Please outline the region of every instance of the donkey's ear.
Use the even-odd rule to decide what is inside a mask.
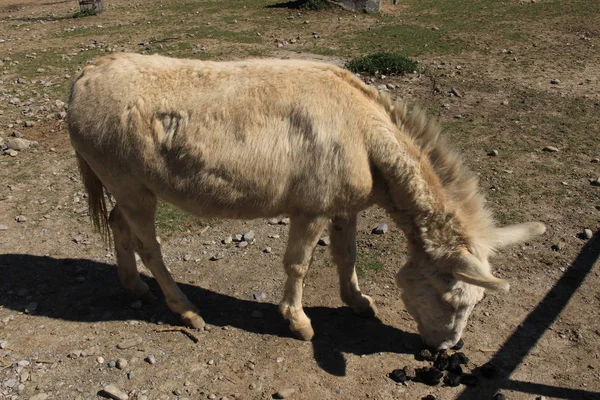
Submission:
[[[544,224],[537,222],[529,222],[520,224],[510,225],[505,227],[495,228],[493,234],[494,234],[493,245],[496,249],[501,249],[511,245],[524,242],[536,236],[543,234],[547,230]]]
[[[490,272],[489,265],[483,263],[467,250],[464,250],[458,258],[458,262],[453,266],[452,273],[455,279],[494,291],[508,292],[510,286],[508,281],[496,277]]]

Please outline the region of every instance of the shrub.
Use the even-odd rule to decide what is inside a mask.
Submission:
[[[352,59],[345,64],[346,68],[355,73],[363,73],[375,75],[376,73],[389,75],[394,74],[403,74],[410,73],[416,70],[417,66],[417,62],[399,53],[391,52],[380,52]]]

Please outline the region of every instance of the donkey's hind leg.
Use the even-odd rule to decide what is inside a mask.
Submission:
[[[134,246],[145,265],[149,269],[161,288],[168,306],[174,312],[179,314],[186,325],[195,328],[202,328],[205,324],[204,320],[199,316],[197,307],[191,303],[177,285],[168,271],[163,261],[160,246],[156,239],[155,224],[155,217],[157,200],[155,195],[143,187],[134,193],[134,189],[130,188],[127,194],[121,199],[114,191],[113,196],[118,200],[120,211],[125,218],[131,230]]]
[[[118,203],[110,213],[109,222],[113,236],[116,255],[118,268],[118,272],[121,283],[136,297],[146,297],[151,296],[148,285],[140,279],[136,264],[133,245],[132,235],[128,224],[121,212]]]
[[[356,216],[348,218],[335,217],[332,221],[330,230],[331,248],[333,259],[337,266],[340,285],[340,292],[342,300],[352,308],[358,315],[365,316],[375,316],[377,312],[374,302],[370,297],[361,293],[358,283],[357,276],[355,271],[356,255]]]
[[[314,334],[310,320],[303,311],[302,303],[303,281],[309,267],[314,249],[321,234],[327,223],[327,219],[322,217],[312,218],[301,216],[292,216],[291,221],[289,239],[284,259],[284,265],[287,276],[283,299],[279,307],[284,318],[289,321],[291,331],[299,338],[305,340],[311,340]]]

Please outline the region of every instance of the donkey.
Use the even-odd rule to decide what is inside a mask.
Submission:
[[[376,204],[384,208],[407,236],[409,257],[396,276],[406,308],[416,321],[421,337],[428,346],[442,350],[457,344],[475,303],[481,300],[484,290],[508,291],[509,283],[492,275],[488,259],[497,250],[544,233],[545,225],[535,222],[497,228],[477,187],[477,180],[439,135],[441,129],[418,109],[412,110],[367,86],[347,70],[324,63],[295,60],[252,60],[232,62],[212,62],[123,53],[105,56],[84,67],[74,81],[69,99],[68,128],[88,198],[92,222],[108,241],[111,229],[121,283],[135,296],[147,296],[150,290],[137,273],[134,249],[157,280],[171,310],[179,314],[186,325],[197,328],[205,326],[196,306],[188,300],[166,269],[155,234],[155,211],[158,197],[195,215],[243,219],[268,218],[288,214],[291,220],[289,240],[283,261],[287,277],[279,309],[296,337],[309,341],[315,334],[302,306],[302,285],[317,241],[329,223],[332,255],[339,275],[341,299],[360,315],[376,315],[374,300],[361,292],[355,271],[357,212]],[[109,215],[104,194],[110,193],[116,202]]]

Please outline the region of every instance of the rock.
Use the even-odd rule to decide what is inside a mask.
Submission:
[[[101,356],[99,356],[96,358],[96,362],[99,364],[103,364],[105,363],[105,359]]]
[[[35,126],[35,122],[34,121],[28,120],[29,121],[25,121],[24,126],[27,127],[31,127]]]
[[[493,157],[498,156],[499,153],[498,150],[492,150],[487,153],[488,156],[492,156]]]
[[[16,105],[20,104],[20,99],[15,97],[11,98],[10,98],[8,102],[10,103],[8,104]]]
[[[31,142],[25,139],[19,138],[15,138],[13,139],[9,139],[6,143],[6,144],[9,149],[16,150],[24,150],[30,147]]]
[[[59,110],[61,110],[65,108],[65,102],[61,100],[56,100],[55,103],[56,108]]]
[[[267,295],[265,292],[256,292],[258,293],[253,293],[252,297],[256,300],[261,301],[265,299],[266,299]]]
[[[134,309],[141,309],[143,305],[142,301],[140,300],[134,300],[130,305],[131,308]]]
[[[122,350],[137,346],[138,345],[144,342],[142,338],[138,336],[139,337],[136,337],[124,340],[118,344],[117,343],[117,348]]]
[[[275,225],[279,224],[280,220],[277,218],[273,218],[268,221],[269,226],[270,225]]]
[[[550,152],[557,152],[560,150],[557,147],[553,146],[545,146],[543,149],[543,151]]]
[[[186,262],[191,260],[192,257],[191,254],[185,254],[183,257],[183,261],[187,261]]]
[[[599,163],[600,161],[600,159],[598,158],[594,158],[589,162],[594,163]]]
[[[556,243],[556,244],[551,245],[551,249],[554,251],[558,251],[562,250],[562,245],[560,243]]]
[[[238,249],[239,248],[243,248],[247,247],[249,243],[246,241],[242,241],[237,244]]]
[[[283,218],[282,220],[281,218],[280,224],[285,225],[289,225],[290,223],[290,218]]]
[[[388,225],[384,223],[380,224],[372,230],[372,234],[378,234],[378,235],[387,233],[388,229]]]
[[[234,241],[233,240],[232,236],[229,236],[227,237],[223,239],[222,238],[222,243],[225,244],[230,244]]]
[[[272,252],[272,248],[268,246],[264,248],[263,251],[265,253],[270,253]],[[3,230],[1,229],[2,225],[0,225],[0,230]]]
[[[122,370],[123,369],[128,365],[128,361],[127,360],[123,358],[118,358],[116,362],[116,366],[117,368]]]
[[[38,303],[34,301],[32,301],[25,307],[24,311],[26,314],[30,314],[36,311],[38,307]]]
[[[221,253],[218,253],[210,257],[210,261],[214,261],[222,259],[225,256]]]
[[[490,379],[496,377],[498,372],[496,366],[489,362],[481,366],[480,371],[481,371],[481,375],[485,377]]]
[[[493,400],[506,400],[506,399],[505,395],[499,392],[500,393],[496,393],[493,397]]]
[[[325,236],[321,238],[320,238],[318,242],[318,245],[323,246],[329,246],[331,243],[330,238],[329,236]]]
[[[9,149],[11,150],[6,151],[6,155],[7,154],[12,157],[16,157],[18,154],[19,153],[15,150]]]
[[[397,87],[393,84],[389,83],[386,84],[387,89],[392,90],[393,90]]]
[[[17,138],[23,138],[23,135],[18,131],[14,130],[13,132],[12,130],[11,136]]]
[[[6,341],[0,341],[0,349],[6,349],[8,344],[7,343]]]
[[[452,87],[449,91],[449,93],[453,94],[455,96],[460,98],[461,96],[462,98],[462,95],[457,89],[453,88]]]
[[[556,85],[560,84],[562,82],[558,79],[552,79],[550,82],[551,84]]]
[[[590,184],[593,186],[600,186],[600,177],[599,177],[596,179],[590,178]]]
[[[503,100],[501,103],[501,104],[507,106],[505,105],[509,105],[509,101],[507,100]]]
[[[398,383],[402,383],[406,381],[408,378],[405,371],[402,369],[394,369],[389,375],[390,378],[394,381]]]
[[[110,384],[111,385],[104,386],[103,390],[104,394],[108,396],[112,399],[119,400],[128,400],[129,396],[124,392],[119,389],[114,385]]]
[[[249,242],[253,241],[255,237],[255,233],[251,230],[247,232],[243,235],[243,241]]]
[[[286,399],[293,395],[295,393],[295,389],[291,388],[284,388],[286,389],[281,389],[276,392],[273,396],[273,398],[278,399]]]
[[[243,239],[243,235],[241,234],[238,234],[234,235],[232,240],[235,242],[241,242]]]
[[[41,392],[43,393],[39,393],[29,398],[29,400],[45,400],[49,398],[49,395],[45,393]]]
[[[583,238],[586,239],[591,239],[593,237],[593,233],[591,229],[587,229],[586,227],[583,232]]]
[[[156,360],[154,355],[148,355],[144,360],[150,364],[152,365],[156,364]]]

